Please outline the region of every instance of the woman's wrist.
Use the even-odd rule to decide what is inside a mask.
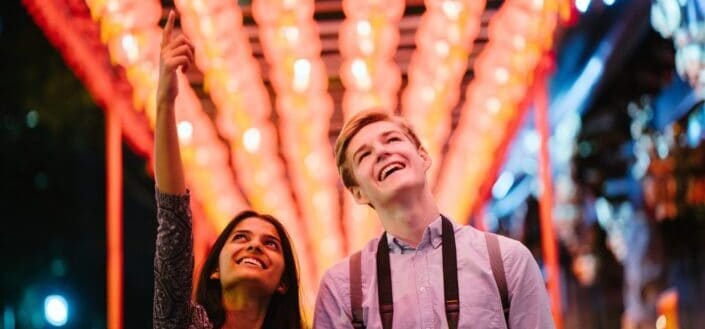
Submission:
[[[171,110],[174,108],[175,100],[173,99],[169,99],[166,97],[158,97],[157,100],[157,109],[156,107],[157,112],[165,111],[166,110]]]

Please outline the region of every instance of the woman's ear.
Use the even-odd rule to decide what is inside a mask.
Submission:
[[[215,280],[219,280],[220,278],[219,271],[220,270],[216,268],[216,270],[211,274],[209,278]]]
[[[286,283],[282,282],[280,282],[280,283],[277,287],[276,292],[283,295],[284,294],[288,291],[288,287]]]

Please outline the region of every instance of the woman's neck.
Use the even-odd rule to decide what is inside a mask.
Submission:
[[[223,291],[223,305],[225,313],[225,321],[222,328],[232,329],[249,328],[261,328],[264,322],[270,300],[270,296],[264,297],[253,297],[252,294],[246,293],[229,292]]]

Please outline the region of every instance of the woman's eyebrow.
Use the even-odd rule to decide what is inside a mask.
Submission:
[[[267,234],[263,234],[265,237],[270,238],[280,243],[281,243],[280,239],[277,237],[273,235]]]

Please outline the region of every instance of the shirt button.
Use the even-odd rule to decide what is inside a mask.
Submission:
[[[420,286],[419,291],[424,292],[425,291],[425,287],[421,287]]]

